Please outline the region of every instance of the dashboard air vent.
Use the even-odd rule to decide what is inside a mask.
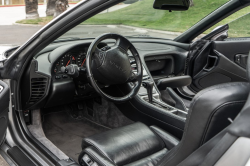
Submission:
[[[47,78],[32,78],[31,81],[31,95],[29,100],[28,103],[29,104],[31,105],[37,103],[45,94],[47,83]]]

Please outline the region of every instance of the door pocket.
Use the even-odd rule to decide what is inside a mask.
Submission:
[[[218,60],[218,57],[216,56],[209,55],[207,59],[207,63],[203,69],[204,70],[208,72],[214,69],[214,68],[217,64]]]

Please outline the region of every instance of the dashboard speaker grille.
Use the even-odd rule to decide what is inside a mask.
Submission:
[[[31,81],[31,94],[30,98],[28,102],[28,104],[34,104],[38,102],[45,94],[47,83],[47,78],[32,78]]]

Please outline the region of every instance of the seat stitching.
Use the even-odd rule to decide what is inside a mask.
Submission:
[[[216,112],[222,108],[230,105],[234,105],[238,104],[245,103],[246,100],[243,101],[237,101],[229,102],[219,106],[215,109],[214,110],[212,113],[211,117],[210,115],[209,118],[207,125],[206,123],[205,131],[202,135],[202,139],[200,143],[200,147],[204,141],[205,138],[207,134],[208,130],[209,127],[213,116]]]
[[[89,140],[85,139],[85,141],[94,147],[99,151],[106,157],[107,157],[110,161],[115,162],[109,158],[102,150],[97,147],[97,145],[96,145]]]
[[[182,138],[184,138],[185,137],[187,132],[188,132],[189,128],[185,126],[187,126],[188,126],[190,119],[190,117],[193,111],[193,106],[200,97],[207,92],[221,88],[226,88],[224,87],[231,86],[242,85],[246,86],[246,83],[238,82],[234,82],[236,83],[231,84],[233,83],[227,83],[220,85],[216,85],[212,86],[206,90],[204,90],[200,92],[201,94],[198,93],[196,97],[194,98],[192,103],[190,107],[190,110],[187,116],[187,120],[185,125],[183,136]],[[169,156],[167,161],[169,161],[169,158],[172,158],[176,156],[178,151],[181,149],[178,147],[181,147],[183,143],[183,141],[179,141],[181,142],[174,148],[177,149],[174,153],[170,154],[170,156]],[[212,88],[214,89],[209,89]]]
[[[165,142],[163,138],[167,138],[163,136],[165,135],[163,133],[162,135],[159,131],[158,133],[156,129],[155,131],[152,127],[150,128],[154,134],[161,138],[161,139],[164,143],[165,145]],[[170,141],[174,141],[173,142],[178,144],[180,141],[171,136],[170,134],[166,132]]]
[[[200,92],[203,92],[200,94],[198,93],[196,97],[194,99],[193,98],[192,107],[200,97],[207,92],[212,91],[218,89],[227,87],[240,85],[240,84],[245,86],[247,84],[245,84],[241,82],[235,82],[234,84],[230,83],[222,84],[224,85],[219,85],[211,86],[211,87],[206,90]],[[209,89],[212,88],[214,89]]]
[[[90,156],[96,159],[96,161],[99,161],[98,164],[101,163],[101,165],[107,166],[105,163],[100,160],[99,159],[98,157],[94,155],[91,151],[86,150],[86,152],[87,152],[93,156]]]
[[[168,88],[173,95],[177,98],[178,98],[180,102],[185,110],[183,111],[187,111],[187,109],[182,99],[170,88]]]

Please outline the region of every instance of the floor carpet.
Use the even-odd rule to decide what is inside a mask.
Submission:
[[[108,130],[108,128],[106,128],[91,121],[86,119],[78,120],[73,119],[70,115],[65,112],[54,112],[56,113],[45,114],[43,117],[43,126],[44,132],[47,138],[52,142],[61,150],[68,156],[76,161],[78,161],[78,157],[82,149],[81,148],[81,143],[83,138]]]

